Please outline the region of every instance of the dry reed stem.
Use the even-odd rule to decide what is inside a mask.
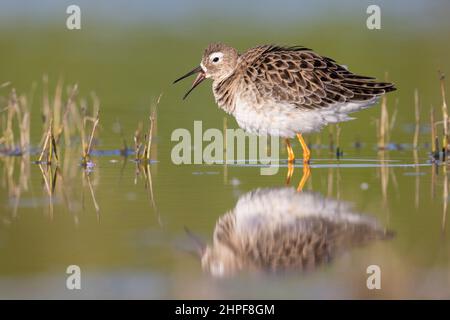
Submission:
[[[97,127],[99,123],[99,111],[97,111],[97,115],[94,121],[93,127],[91,132],[89,141],[87,149],[85,152],[84,157],[85,159],[90,156],[91,148],[92,148],[92,144],[95,132]]]
[[[435,115],[435,110],[433,106],[431,106],[430,113],[430,118],[431,136],[431,144],[432,154],[434,157],[437,151],[436,138],[436,134]]]
[[[380,149],[385,149],[386,147],[386,140],[388,132],[388,128],[386,125],[388,122],[387,100],[386,96],[385,95],[382,98],[381,109],[381,113],[379,123],[379,142],[378,144]]]
[[[153,131],[155,119],[155,116],[156,110],[153,110],[152,114],[149,118],[150,123],[149,126],[149,131],[147,139],[148,139],[148,143],[145,151],[145,158],[146,160],[150,160],[150,154],[152,143]]]
[[[47,157],[46,161],[48,165],[52,163],[52,159],[55,158],[57,166],[59,160],[56,142],[53,133],[53,119],[50,119],[50,123],[45,138],[43,147],[41,151],[40,156],[38,160],[39,163],[42,163],[45,153],[47,153]]]
[[[47,133],[45,134],[45,138],[42,150],[40,156],[38,160],[40,162],[42,162],[44,155],[47,150],[49,142],[50,142],[51,132],[52,120],[50,120],[50,124],[47,130]]]
[[[157,113],[157,107],[159,104],[163,93],[161,93],[158,98],[155,104],[152,108],[151,114],[149,117],[149,127],[148,132],[144,135],[144,139],[141,140],[143,125],[140,121],[134,135],[135,151],[135,161],[147,161],[151,159],[151,153],[153,138],[153,133],[155,129],[156,125]]]
[[[15,89],[12,87],[10,96],[7,101],[7,105],[1,112],[6,112],[2,116],[3,135],[0,139],[0,142],[5,145],[6,150],[10,151],[17,150],[21,155],[25,154],[28,147],[30,138],[29,126],[29,113],[27,99],[23,96],[18,97]],[[17,142],[14,134],[18,131],[19,140]]]
[[[150,160],[150,155],[153,137],[153,133],[155,125],[156,120],[156,116],[157,108],[159,104],[162,97],[163,93],[160,93],[152,112],[150,118],[149,116],[150,123],[149,128],[148,141],[146,157],[147,160]]]
[[[446,153],[447,150],[448,144],[448,114],[446,101],[445,84],[445,76],[442,72],[438,72],[440,73],[440,88],[442,100],[443,127],[444,127],[443,148],[443,149]]]
[[[379,126],[379,149],[385,149],[388,142],[389,142],[390,136],[389,127],[390,129],[389,122],[389,116],[387,106],[387,96],[383,94],[381,102],[381,110]],[[388,74],[386,71],[385,76],[385,80],[387,83],[388,79]]]
[[[397,97],[395,100],[394,106],[394,110],[392,114],[389,126],[389,130],[391,133],[395,125],[397,119],[398,111],[399,100]]]
[[[29,149],[30,145],[30,113],[28,109],[28,105],[26,100],[24,96],[19,99],[21,101],[19,105],[22,106],[22,118],[20,122],[19,120],[20,142],[20,148],[23,155]]]
[[[419,98],[419,94],[417,89],[415,89],[414,95],[415,115],[415,130],[413,142],[413,148],[416,149],[418,148],[418,143],[420,127],[420,113]]]
[[[134,137],[135,151],[135,160],[138,161],[140,157],[141,141],[142,129],[143,125],[141,121],[140,121],[135,131]]]
[[[61,115],[62,101],[63,85],[63,81],[61,77],[58,81],[55,91],[55,95],[53,101],[53,115],[52,113],[53,125],[58,129],[61,125]]]

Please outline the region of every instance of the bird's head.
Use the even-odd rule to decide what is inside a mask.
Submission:
[[[222,43],[211,43],[205,50],[199,66],[173,82],[175,83],[194,74],[198,74],[192,85],[191,89],[187,92],[183,98],[184,100],[189,94],[189,93],[205,79],[209,78],[216,82],[217,81],[222,81],[231,75],[234,71],[236,67],[239,55],[236,49]]]

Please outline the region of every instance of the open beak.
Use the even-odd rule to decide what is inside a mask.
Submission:
[[[191,87],[189,91],[183,96],[183,100],[193,91],[195,87],[199,85],[205,78],[205,74],[202,68],[199,66],[173,82],[174,84],[181,80],[182,80],[194,74],[198,73],[198,74]]]

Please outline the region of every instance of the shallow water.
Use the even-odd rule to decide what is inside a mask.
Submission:
[[[4,109],[13,88],[29,102],[32,156],[19,156],[18,149],[0,155],[0,298],[417,298],[450,298],[449,243],[447,214],[448,182],[446,166],[430,164],[430,108],[434,106],[436,122],[442,119],[438,69],[447,75],[447,97],[450,62],[449,27],[445,14],[450,6],[443,2],[427,6],[385,2],[382,6],[382,29],[370,31],[365,25],[367,4],[357,1],[337,8],[335,2],[324,0],[293,10],[292,3],[277,6],[276,19],[267,19],[267,6],[246,9],[236,2],[239,10],[218,11],[215,5],[206,11],[203,2],[187,3],[188,12],[171,4],[163,15],[153,4],[124,7],[119,1],[108,1],[108,10],[101,10],[91,1],[83,1],[82,30],[67,31],[65,4],[49,3],[38,10],[25,10],[13,0],[2,12],[0,35],[0,112]],[[290,184],[286,187],[287,161],[281,161],[278,174],[262,176],[260,164],[173,165],[170,155],[173,144],[171,136],[175,129],[186,129],[193,134],[194,122],[201,120],[203,129],[237,128],[236,121],[215,106],[210,83],[201,85],[183,102],[182,97],[190,86],[190,79],[172,86],[174,80],[197,65],[204,47],[211,41],[223,41],[242,51],[260,44],[303,45],[348,66],[352,71],[396,83],[398,90],[387,95],[387,107],[391,129],[385,153],[377,151],[380,105],[355,114],[356,120],[339,124],[339,139],[336,127],[331,126],[306,139],[314,146],[310,177],[303,189],[304,194],[314,194],[310,200],[294,194],[304,171],[300,160],[296,163]],[[61,147],[60,170],[41,168],[36,163],[43,131],[42,114],[46,93],[44,75],[48,75],[49,100],[54,101],[60,82],[63,106],[67,102],[72,84],[78,83],[77,108],[87,105],[88,114],[95,115],[93,92],[100,102],[100,121],[94,144],[93,165],[87,172],[80,165],[80,151]],[[283,235],[306,233],[323,225],[324,244],[309,250],[286,250],[285,265],[294,264],[296,268],[285,270],[262,259],[248,259],[234,246],[213,244],[213,235],[221,218],[241,215],[243,206],[250,213],[272,214],[273,222],[262,226],[277,226]],[[161,94],[149,169],[137,167],[131,151],[125,160],[119,150],[126,140],[128,148],[134,148],[133,135],[141,120],[146,131],[151,107]],[[342,218],[350,217],[352,221],[375,221],[379,231],[393,232],[394,237],[363,242],[349,235],[364,235],[360,228]],[[381,271],[381,290],[369,290],[366,285],[369,265],[378,265]],[[67,290],[68,265],[81,267],[81,290]],[[414,93],[417,88],[419,95],[419,149],[416,155],[411,147],[416,129]],[[331,226],[319,218],[322,210],[305,212],[306,208],[322,208],[333,205],[337,214]],[[215,249],[223,264],[198,257],[205,254],[204,243]],[[269,229],[262,229],[266,238],[273,236],[273,248],[287,240]],[[344,149],[344,158],[337,160],[329,138]],[[311,257],[317,248],[326,248],[324,255],[302,260],[297,257]],[[341,236],[348,241],[326,242],[333,234]],[[73,135],[73,148],[79,147],[80,135]],[[247,244],[251,252],[258,252],[258,246]],[[299,144],[293,141],[294,151],[299,155]],[[366,228],[368,236],[374,228],[370,223]],[[297,217],[291,221],[286,211]],[[265,197],[250,197],[263,192]]]
[[[302,176],[302,164],[296,165],[290,186],[286,186],[286,167],[282,166],[275,176],[261,176],[257,165],[176,165],[159,160],[148,165],[151,175],[132,160],[111,155],[94,157],[95,167],[89,174],[80,167],[76,158],[68,162],[58,171],[41,171],[38,165],[22,163],[21,158],[6,158],[1,165],[3,176],[1,192],[2,204],[0,231],[0,298],[274,298],[386,298],[449,297],[448,289],[450,284],[448,226],[446,215],[448,181],[445,167],[431,165],[427,158],[406,161],[408,154],[391,151],[374,158],[351,154],[338,161],[327,156],[317,157],[311,164],[311,176],[304,188],[303,194],[314,194],[320,202],[312,202],[312,210],[323,211],[324,203],[332,202],[342,211],[349,211],[373,221],[381,228],[395,233],[394,238],[359,244],[351,241],[336,253],[332,252],[325,262],[283,270],[270,270],[246,267],[221,277],[201,264],[198,254],[198,241],[212,244],[213,233],[218,219],[234,209],[239,201],[254,190],[294,190]],[[81,269],[81,290],[67,290],[66,285],[66,267],[77,264]],[[381,269],[381,290],[369,290],[366,285],[368,265],[378,265]],[[279,206],[291,205],[291,197],[274,197],[270,194],[261,200],[267,205],[274,205],[271,212],[274,216]],[[308,205],[300,199],[291,206],[291,211],[304,210]],[[257,200],[246,204],[248,210],[257,212]],[[28,169],[29,177],[21,182]]]

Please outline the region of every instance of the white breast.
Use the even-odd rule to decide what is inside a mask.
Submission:
[[[251,104],[246,101],[241,99],[237,99],[235,109],[233,114],[241,128],[250,133],[258,135],[267,135],[284,137],[289,138],[293,138],[296,133],[307,133],[317,131],[328,123],[320,111],[313,110],[309,111],[300,110],[290,105],[275,102],[271,103],[265,103],[261,105]]]

